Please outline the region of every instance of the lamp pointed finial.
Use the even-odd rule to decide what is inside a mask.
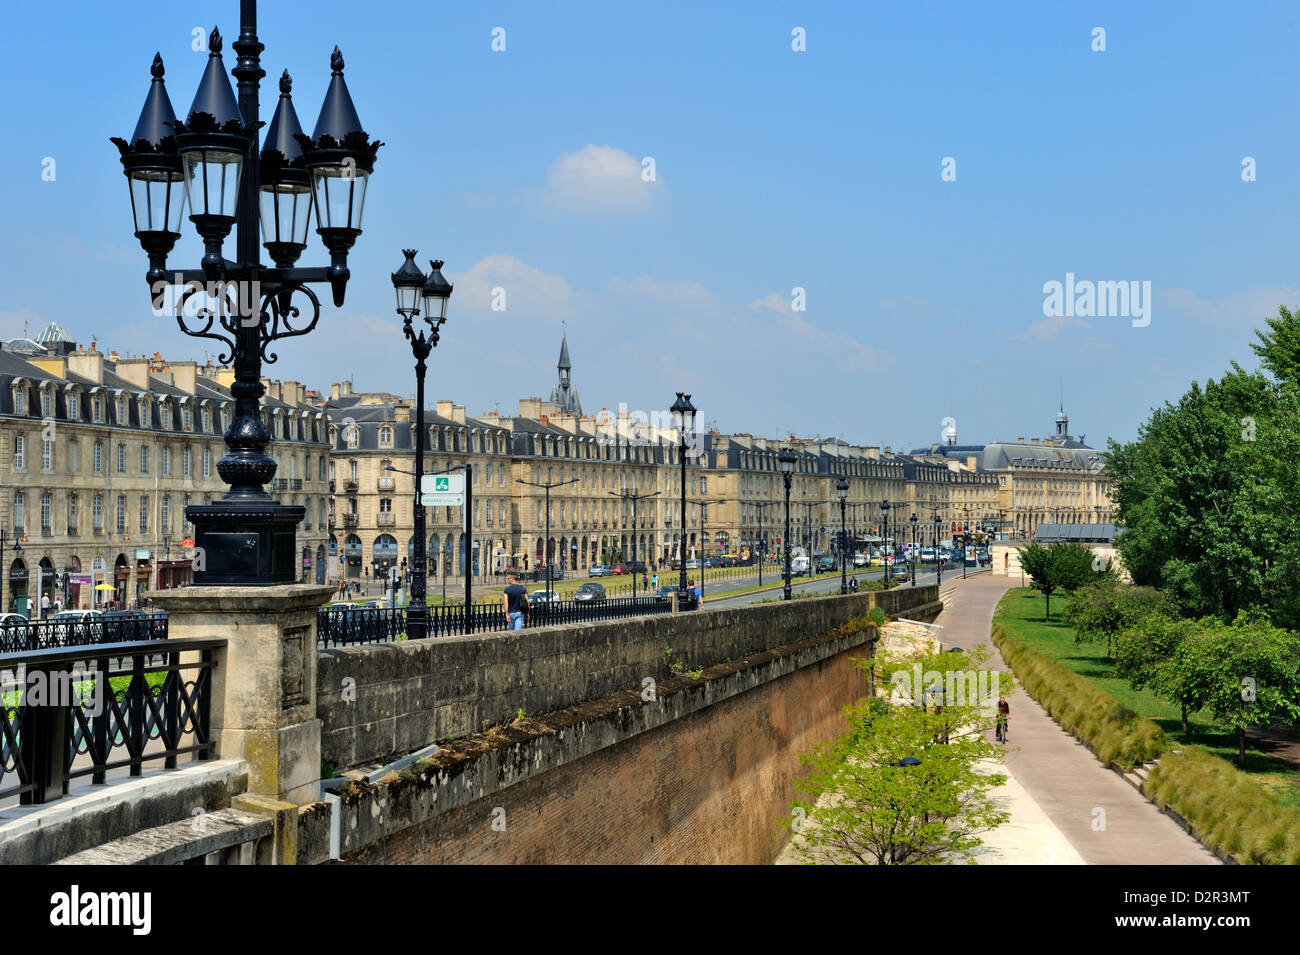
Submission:
[[[163,60],[161,57],[160,52],[156,52],[151,67],[151,74],[154,79],[163,79],[165,72]]]
[[[330,63],[332,72],[341,76],[344,67],[344,59],[337,44],[332,51]]]
[[[292,79],[287,69],[285,69],[279,81],[279,88],[281,93],[287,95],[291,93],[292,83]]]
[[[222,48],[222,39],[218,28],[215,24],[209,36],[208,46],[210,55],[220,55]]]

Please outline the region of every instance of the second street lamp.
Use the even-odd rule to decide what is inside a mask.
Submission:
[[[778,459],[783,478],[785,509],[785,528],[783,544],[784,560],[784,579],[783,600],[792,600],[791,575],[790,540],[790,497],[793,472],[798,458],[787,449],[779,453]]]
[[[841,525],[839,547],[839,552],[841,568],[841,595],[848,594],[847,573],[846,548],[846,505],[849,489],[849,485],[846,479],[842,478],[837,483],[836,487],[841,513]]]
[[[939,539],[941,531],[942,520],[937,510],[933,517],[935,540],[936,563],[937,583],[941,585],[942,579],[942,553],[939,546]]]
[[[695,414],[697,410],[690,401],[690,395],[678,392],[674,403],[671,407],[675,426],[679,434],[679,451],[681,490],[681,510],[678,523],[680,527],[679,563],[680,571],[678,604],[680,608],[689,607],[692,599],[687,590],[686,555],[686,499],[687,479],[686,474],[687,432],[693,430]]]
[[[889,589],[891,567],[890,562],[893,555],[892,547],[887,549],[889,537],[889,513],[891,509],[890,500],[886,499],[881,501],[882,521],[882,563],[884,571],[884,590]]]
[[[909,519],[912,532],[912,586],[915,587],[917,583],[917,563],[919,556],[917,545],[917,529],[919,518],[914,512]]]
[[[421,483],[424,472],[424,447],[427,437],[424,421],[424,390],[427,358],[438,343],[440,326],[445,322],[447,301],[452,291],[441,272],[442,261],[431,261],[431,270],[427,278],[415,264],[416,249],[405,249],[405,262],[391,277],[396,293],[397,311],[403,318],[403,333],[410,343],[416,363],[417,392],[416,403],[414,497],[413,506],[415,546],[411,568],[410,598],[406,611],[407,636],[413,640],[425,638],[428,628],[428,609],[425,597],[427,572],[425,508],[423,504]],[[415,330],[411,320],[422,311],[428,329]]]

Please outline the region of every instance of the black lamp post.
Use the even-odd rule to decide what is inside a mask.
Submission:
[[[890,561],[893,556],[892,547],[887,549],[889,538],[889,513],[891,509],[891,502],[885,498],[880,504],[882,515],[882,563],[884,571],[884,589],[889,590],[891,568]]]
[[[551,533],[550,535],[551,514],[549,494],[551,489],[569,484],[575,483],[580,479],[575,477],[570,479],[556,482],[532,482],[517,478],[515,482],[544,489],[545,493],[545,535],[543,551],[545,557],[546,577],[546,587],[549,602],[549,595],[552,590],[552,556],[550,548]],[[467,599],[467,609],[469,604]]]
[[[281,76],[279,101],[260,152],[258,146],[261,43],[257,36],[257,0],[240,0],[240,36],[234,43],[238,99],[225,72],[220,31],[210,33],[208,62],[187,119],[178,122],[165,89],[162,57],[154,55],[151,87],[130,142],[114,137],[128,181],[136,235],[150,262],[146,276],[154,308],[160,311],[167,289],[174,289],[176,321],[186,335],[218,341],[224,347],[218,361],[233,366],[235,414],[225,436],[228,451],[216,468],[230,489],[217,503],[185,508],[204,566],[193,575],[195,585],[270,585],[296,582],[295,528],[306,515],[303,505],[279,505],[263,487],[275,475],[276,464],[264,451],[272,437],[260,414],[262,364],[278,360],[269,348],[276,340],[308,334],[320,318],[320,302],[310,285],[329,283],[336,308],[342,306],[349,273],[346,257],[360,232],[367,184],[379,146],[362,128],[343,77],[344,60],[336,46],[331,57],[332,77],[312,137],[304,136],[292,105],[289,73]],[[185,202],[205,248],[199,268],[168,273],[166,259],[180,235],[180,218]],[[293,265],[305,248],[311,206],[315,207],[317,230],[330,255],[330,266],[309,268]],[[203,306],[194,317],[184,315],[185,302],[201,292]],[[236,229],[235,259],[223,257],[223,242]],[[261,264],[260,237],[275,266]],[[298,319],[309,305],[311,316]]]
[[[909,519],[912,532],[912,586],[915,587],[917,583],[917,563],[919,556],[917,548],[917,537],[918,517],[914,512]]]
[[[637,501],[657,496],[662,492],[655,492],[648,494],[637,495],[634,491],[628,490],[608,491],[610,495],[626,500],[630,500],[632,504],[632,515],[633,533],[631,550],[632,554],[631,560],[635,563],[636,559],[636,539],[638,530],[637,523]],[[632,572],[632,597],[636,598],[636,580],[637,574]]]
[[[758,540],[755,544],[755,549],[758,554],[758,586],[762,587],[762,574],[766,543],[763,532],[763,517],[766,508],[773,506],[778,502],[765,501],[767,502],[750,502],[750,506],[754,507],[758,512],[757,530]]]
[[[937,583],[941,585],[942,577],[942,554],[939,545],[939,540],[942,524],[942,520],[937,510],[933,517],[935,533],[936,563]]]
[[[846,479],[842,478],[837,482],[836,488],[841,514],[841,527],[839,552],[841,568],[841,595],[848,594],[847,573],[846,548],[847,531],[846,512],[847,498],[849,490],[849,485]]]
[[[785,530],[783,543],[784,559],[784,581],[783,600],[792,600],[791,577],[790,541],[791,526],[790,521],[790,496],[792,484],[792,476],[798,458],[787,449],[779,452],[778,459],[784,483],[785,521]]]
[[[405,262],[391,277],[396,295],[398,313],[403,319],[403,332],[411,345],[417,377],[415,463],[413,510],[415,545],[412,564],[411,596],[406,609],[407,636],[410,640],[423,639],[428,631],[428,609],[426,599],[427,568],[425,507],[422,502],[424,448],[427,438],[424,421],[426,360],[439,341],[440,327],[446,320],[446,307],[453,288],[441,274],[442,261],[430,260],[431,269],[427,276],[415,264],[416,249],[405,249]],[[420,313],[423,303],[423,319],[429,330],[415,330],[411,320]]]
[[[686,496],[687,482],[686,471],[687,433],[693,430],[694,418],[697,410],[690,401],[690,395],[678,392],[674,403],[670,409],[673,415],[674,424],[679,434],[679,456],[681,475],[681,509],[679,521],[680,531],[679,565],[680,569],[679,592],[679,608],[689,606],[691,601],[687,591],[686,554]]]

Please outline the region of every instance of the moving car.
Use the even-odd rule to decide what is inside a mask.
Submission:
[[[922,563],[934,563],[936,559],[936,554],[934,546],[926,546],[921,549],[920,554],[920,559]]]
[[[791,557],[790,564],[791,574],[799,574],[808,571],[810,564],[809,559],[805,556]]]
[[[867,566],[869,559],[865,554],[858,553],[853,556],[852,563],[853,567],[862,567]]]
[[[695,570],[700,569],[700,560],[695,558],[687,559],[686,568],[688,570]]]
[[[605,565],[593,565],[589,570],[589,577],[594,578],[609,576],[611,572],[609,567]]]
[[[546,604],[560,601],[559,595],[553,590],[539,589],[527,594],[530,605]]]
[[[839,569],[839,562],[835,557],[828,555],[823,555],[816,558],[816,568],[817,572],[835,571]]]
[[[910,566],[904,562],[899,562],[890,569],[891,579],[896,580],[906,580],[910,579]]]
[[[577,602],[591,603],[596,602],[603,602],[606,598],[606,593],[602,584],[591,582],[583,583],[575,594],[573,599]]]

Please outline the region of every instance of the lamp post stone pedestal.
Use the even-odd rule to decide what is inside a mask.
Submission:
[[[248,793],[302,806],[319,800],[321,724],[316,707],[317,634],[315,613],[334,593],[330,586],[291,584],[266,586],[190,587],[157,591],[148,594],[158,608],[169,613],[169,638],[178,642],[188,638],[225,638],[228,646],[217,652],[212,678],[211,732],[221,759],[243,759],[248,765]]]

